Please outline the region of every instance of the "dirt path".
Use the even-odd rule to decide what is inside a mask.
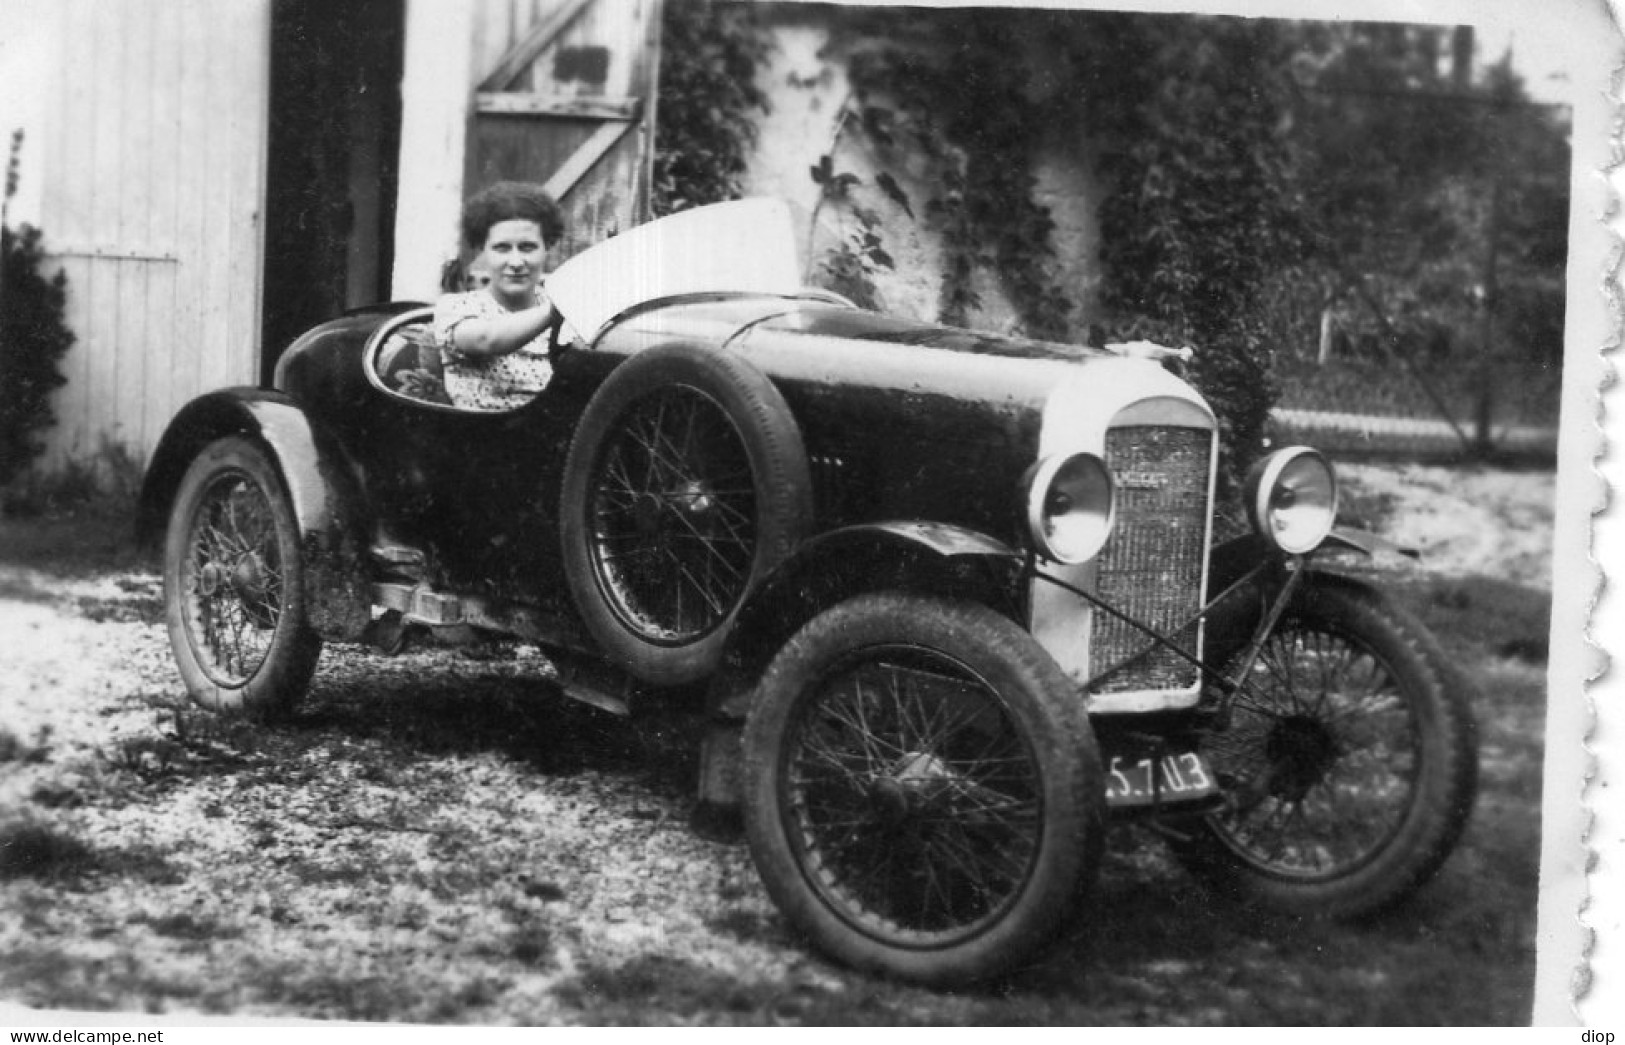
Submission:
[[[1483,574],[1550,593],[1552,578],[1551,539],[1555,498],[1555,474],[1548,471],[1509,471],[1494,469],[1456,469],[1427,466],[1338,465],[1339,475],[1354,495],[1389,500],[1389,519],[1380,531],[1394,542],[1422,551],[1421,569],[1437,576],[1456,577]]]

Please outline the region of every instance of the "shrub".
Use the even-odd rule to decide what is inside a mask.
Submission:
[[[0,487],[15,479],[44,448],[36,435],[56,422],[50,403],[51,394],[66,381],[59,369],[60,361],[75,339],[65,322],[66,278],[61,271],[49,279],[40,272],[44,255],[41,230],[25,224],[14,233],[4,221],[5,208],[0,206]],[[22,131],[13,134],[4,195],[6,205],[15,194]]]

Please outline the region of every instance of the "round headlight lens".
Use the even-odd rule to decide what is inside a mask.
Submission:
[[[1307,447],[1289,447],[1272,454],[1256,465],[1249,476],[1246,497],[1252,524],[1259,533],[1282,551],[1291,554],[1304,554],[1318,546],[1331,530],[1335,520],[1338,496],[1337,482],[1331,465],[1319,452]]]
[[[1082,452],[1052,456],[1043,460],[1033,474],[1027,497],[1027,520],[1035,545],[1048,558],[1070,566],[1085,562],[1097,555],[1111,531],[1114,511],[1114,490],[1109,471],[1097,456]]]

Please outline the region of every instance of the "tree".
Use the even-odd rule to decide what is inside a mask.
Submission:
[[[1218,413],[1225,450],[1225,474],[1234,481],[1259,451],[1265,425],[1277,395],[1268,289],[1277,274],[1298,264],[1308,249],[1299,174],[1303,159],[1290,136],[1293,95],[1287,73],[1296,39],[1289,23],[1254,20],[1111,15],[1071,33],[1072,66],[1085,70],[1080,95],[1111,191],[1101,208],[1102,253],[1106,272],[1104,333],[1196,346],[1193,379]]]
[[[1397,360],[1426,383],[1424,368],[1435,363],[1470,378],[1478,423],[1476,447],[1484,451],[1497,388],[1507,383],[1509,369],[1526,377],[1532,367],[1555,367],[1561,355],[1567,234],[1569,129],[1564,109],[1532,103],[1507,59],[1491,66],[1477,83],[1471,78],[1471,32],[1465,29],[1342,24],[1308,26],[1294,72],[1302,96],[1297,110],[1305,160],[1302,176],[1316,247],[1303,287],[1320,307],[1336,310],[1350,352],[1363,358]],[[1436,392],[1439,410],[1451,417],[1446,394]]]

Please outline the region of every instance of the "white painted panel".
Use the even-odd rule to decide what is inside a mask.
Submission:
[[[53,401],[59,422],[49,437],[48,467],[97,454],[106,439],[124,444],[139,458],[149,453],[179,406],[213,387],[257,382],[271,0],[126,0],[118,4],[63,0],[53,35],[60,87],[52,93],[41,220],[49,248],[69,277],[68,320],[78,339],[63,369],[69,383]]]
[[[439,293],[438,274],[441,262],[456,255],[462,192],[466,134],[472,87],[478,76],[473,59],[479,42],[475,0],[407,0],[402,98],[403,107],[391,296],[397,299],[432,300]]]

